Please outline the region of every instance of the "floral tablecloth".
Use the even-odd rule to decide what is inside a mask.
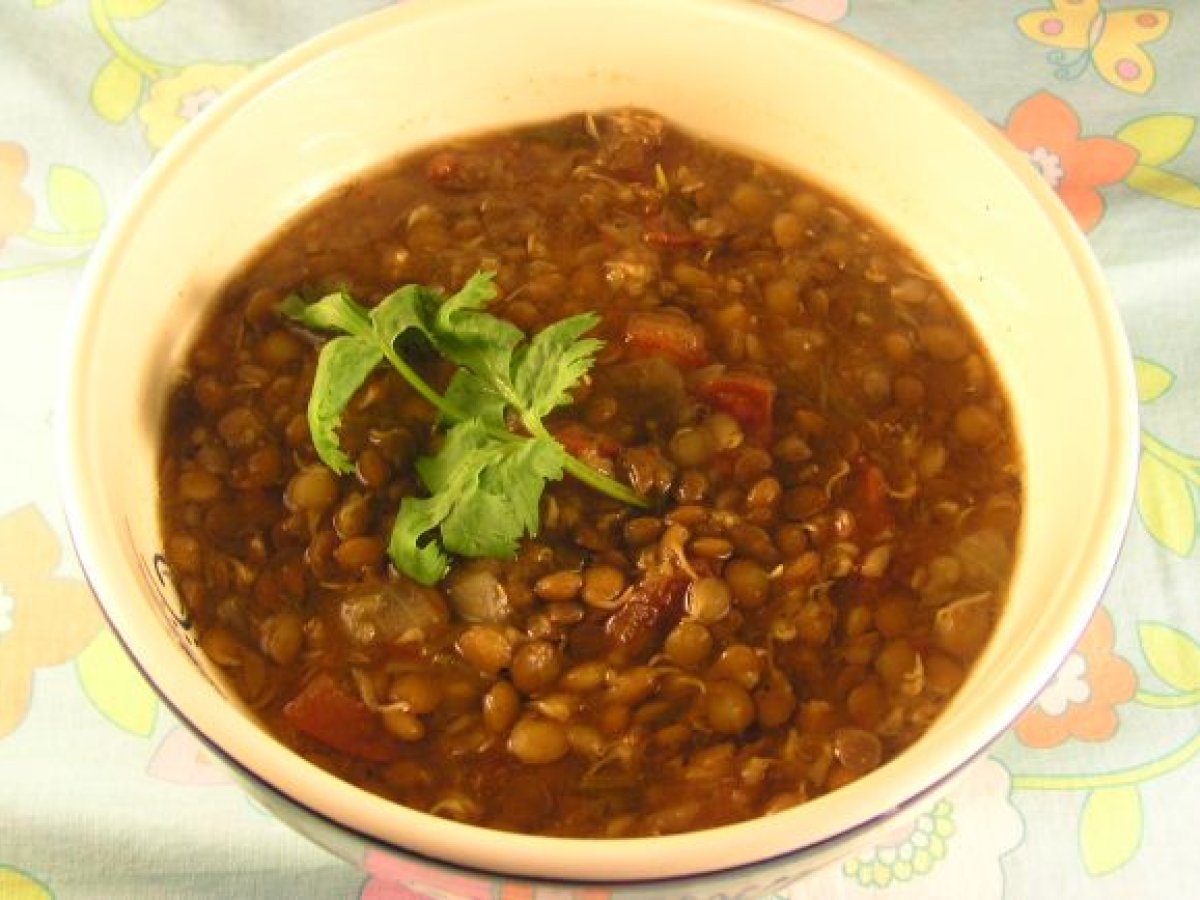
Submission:
[[[1113,581],[1080,644],[1030,710],[946,795],[865,851],[792,888],[788,897],[1194,897],[1200,874],[1195,828],[1200,792],[1200,554],[1197,541],[1200,476],[1200,140],[1200,3],[1181,1],[1138,6],[1119,0],[787,0],[778,5],[828,22],[898,55],[966,99],[1022,149],[1087,232],[1112,284],[1135,354],[1143,418],[1136,514]],[[391,898],[418,896],[405,887],[372,881],[305,842],[250,803],[147,689],[109,634],[75,564],[64,529],[53,466],[54,403],[65,318],[82,266],[101,231],[155,153],[221,92],[257,64],[319,31],[380,4],[366,0],[314,3],[294,0],[0,0],[0,898],[153,897],[165,896]],[[809,84],[779,84],[780,100]]]

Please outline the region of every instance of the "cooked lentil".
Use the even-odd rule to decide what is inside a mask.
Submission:
[[[405,805],[493,828],[553,835],[619,837],[707,828],[789,808],[867,774],[916,740],[952,696],[993,629],[1012,566],[1022,498],[1018,452],[1006,400],[984,349],[943,287],[899,244],[841,201],[777,169],[709,145],[644,112],[622,110],[457,141],[404,158],[333,193],[285,229],[231,284],[194,348],[165,425],[160,482],[166,555],[208,654],[279,739],[329,771]],[[412,464],[434,441],[434,412],[396,376],[380,370],[353,400],[340,434],[356,472],[339,478],[318,462],[303,418],[320,342],[276,313],[282,297],[345,288],[370,305],[406,281],[456,289],[477,269],[493,270],[502,295],[491,310],[529,331],[585,309],[600,312],[606,348],[572,404],[548,420],[569,453],[645,493],[650,509],[628,509],[569,480],[551,485],[543,500],[542,530],[510,560],[461,560],[441,585],[427,589],[395,574],[383,551],[399,499],[418,490]],[[444,384],[446,367],[432,356],[418,362],[429,381]]]

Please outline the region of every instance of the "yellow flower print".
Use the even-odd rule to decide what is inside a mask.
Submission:
[[[171,137],[249,71],[249,66],[235,63],[197,63],[184,68],[177,73],[154,81],[148,93],[148,98],[137,114],[144,124],[147,141],[156,149],[163,147]]]
[[[8,865],[0,864],[0,896],[9,900],[53,900],[53,895],[45,885],[28,874]]]
[[[0,518],[0,738],[13,731],[24,717],[30,701],[34,669],[65,663],[80,652],[101,626],[100,614],[88,587],[81,581],[61,578],[55,574],[62,553],[59,540],[35,506],[26,506]]]
[[[161,149],[173,135],[210,104],[252,67],[243,63],[200,62],[183,66],[150,56],[126,39],[119,27],[128,20],[141,19],[159,11],[166,0],[88,0],[89,19],[96,35],[109,51],[108,59],[98,68],[92,81],[89,98],[92,109],[104,120],[115,125],[125,123],[136,111],[143,125],[146,139],[153,149]],[[34,7],[49,7],[53,0],[35,0]],[[4,170],[0,165],[0,188]]]

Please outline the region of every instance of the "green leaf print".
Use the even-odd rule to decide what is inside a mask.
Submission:
[[[1088,795],[1081,816],[1079,835],[1082,857],[1086,871],[1093,876],[1106,875],[1122,867],[1135,855],[1141,843],[1143,818],[1141,798],[1138,789],[1133,785],[1095,790]]]
[[[1176,555],[1187,556],[1195,549],[1199,527],[1196,493],[1200,486],[1200,457],[1192,456],[1170,446],[1144,428],[1141,432],[1141,447],[1136,492],[1136,506],[1142,522],[1155,541]],[[1174,386],[1175,375],[1164,366],[1143,358],[1135,358],[1135,373],[1139,402],[1145,404],[1159,400]]]
[[[49,170],[47,186],[47,200],[51,214],[66,231],[77,233],[88,233],[97,231],[103,226],[107,215],[106,204],[102,193],[94,180],[82,170],[67,165],[55,165]]]
[[[1187,208],[1200,209],[1200,185],[1183,176],[1152,166],[1140,164],[1134,166],[1125,179],[1125,183],[1135,190]]]
[[[166,0],[103,0],[103,4],[109,16],[115,19],[129,19],[140,18],[153,12],[163,5]]]
[[[1185,474],[1158,455],[1144,451],[1140,459],[1136,492],[1136,504],[1142,520],[1149,533],[1157,542],[1176,555],[1188,556],[1195,546],[1197,528],[1197,512],[1191,486]]]
[[[1152,402],[1162,396],[1174,385],[1175,375],[1163,366],[1148,360],[1140,358],[1135,358],[1135,373],[1139,402],[1143,404]]]
[[[1131,169],[1124,180],[1132,189],[1187,208],[1200,208],[1200,184],[1186,177],[1160,168],[1175,159],[1187,149],[1196,132],[1196,117],[1180,114],[1160,114],[1142,117],[1127,124],[1116,133],[1115,137],[1138,152],[1138,164]]]
[[[1115,137],[1138,151],[1140,164],[1147,166],[1160,166],[1179,156],[1187,147],[1195,132],[1196,122],[1195,117],[1179,114],[1161,114],[1142,117],[1127,124],[1116,133]]]
[[[136,68],[123,58],[114,56],[100,69],[91,87],[90,100],[93,107],[100,116],[110,123],[117,124],[125,121],[135,109],[142,94],[143,76]]]
[[[131,662],[110,631],[106,630],[99,634],[76,659],[76,668],[85,693],[97,709],[111,722],[122,730],[140,737],[146,737],[152,734],[156,723],[159,704],[155,695]]]
[[[1184,632],[1165,624],[1150,622],[1139,623],[1138,633],[1143,652],[1151,670],[1161,681],[1180,692],[1191,692],[1200,690],[1200,644]]]

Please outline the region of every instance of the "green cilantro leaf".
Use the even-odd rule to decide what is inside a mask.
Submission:
[[[477,375],[481,380],[495,388],[509,384],[513,352],[524,336],[520,329],[483,311],[483,306],[497,295],[491,273],[476,273],[459,292],[446,299],[439,307],[429,323],[428,335],[438,352],[453,363]]]
[[[371,327],[376,340],[383,346],[392,346],[408,330],[415,329],[428,337],[429,331],[428,323],[436,312],[440,299],[436,292],[419,285],[406,285],[384,298],[370,313]]]
[[[442,494],[426,498],[403,497],[389,540],[388,555],[399,570],[422,584],[431,585],[441,580],[449,569],[450,561],[440,544],[430,533],[439,527],[446,516],[453,501],[449,495]]]
[[[505,414],[506,402],[495,390],[472,373],[460,368],[451,378],[444,395],[446,401],[457,411],[470,418],[477,418],[491,428],[502,430],[506,428]]]
[[[343,411],[370,374],[383,358],[383,353],[378,347],[360,338],[346,335],[334,338],[325,345],[319,357],[307,412],[307,419],[314,446],[321,460],[334,471],[344,474],[353,471],[355,465],[340,448],[337,430],[340,426]]]
[[[308,305],[296,294],[289,295],[283,302],[281,309],[284,314],[313,329],[341,331],[354,336],[363,337],[370,331],[370,322],[367,310],[358,304],[345,292],[336,292],[327,295]]]
[[[513,379],[517,395],[528,412],[540,419],[557,407],[571,402],[569,392],[591,368],[596,354],[604,345],[600,340],[580,338],[600,322],[596,314],[582,314],[558,321],[536,334],[514,365]]]
[[[539,503],[546,481],[561,479],[563,451],[553,440],[540,439],[500,442],[495,440],[479,420],[469,420],[451,427],[438,454],[417,461],[418,476],[431,495],[428,502],[412,505],[397,518],[389,543],[389,551],[402,560],[420,561],[418,568],[439,569],[435,562],[448,551],[465,556],[512,558],[522,535],[535,535],[539,525]],[[440,527],[440,545],[428,534]]]
[[[515,524],[519,530],[530,536],[536,535],[540,526],[540,499],[546,482],[561,480],[566,454],[561,445],[552,439],[535,438],[505,447],[505,454],[481,474],[481,484],[484,491],[507,498]]]
[[[321,460],[334,471],[345,474],[353,469],[353,464],[340,448],[337,432],[345,408],[376,366],[384,359],[389,360],[416,390],[441,409],[445,406],[441,398],[395,352],[395,343],[404,332],[414,328],[424,334],[428,332],[426,322],[435,315],[439,296],[425,287],[410,284],[394,292],[369,311],[343,292],[333,292],[308,305],[296,294],[289,295],[281,304],[280,310],[294,321],[313,329],[345,332],[342,336],[333,339],[321,350],[307,412],[307,417],[315,448]]]
[[[463,470],[472,467],[477,470],[490,461],[484,453],[495,448],[496,442],[483,424],[477,420],[468,420],[452,426],[447,433],[439,451],[433,457],[422,457],[416,461],[416,470],[421,481],[433,494],[461,488]]]
[[[438,409],[445,435],[437,454],[417,460],[417,475],[430,496],[403,498],[389,540],[388,554],[399,570],[422,583],[433,584],[447,573],[451,555],[513,557],[522,537],[538,533],[540,501],[546,482],[561,479],[564,470],[603,493],[633,505],[645,505],[639,495],[570,456],[546,430],[542,420],[554,408],[571,402],[570,391],[589,370],[603,342],[582,336],[600,322],[597,316],[588,313],[554,323],[527,341],[519,328],[484,311],[497,292],[491,273],[476,273],[458,293],[444,299],[432,289],[416,285],[402,286],[369,311],[343,292],[332,293],[310,305],[291,295],[280,308],[291,319],[313,329],[341,332],[321,349],[307,417],[318,454],[335,472],[348,473],[354,466],[339,445],[337,432],[346,407],[377,365],[386,360],[418,393]],[[439,394],[402,358],[399,340],[409,332],[416,332],[446,359],[458,366],[443,394]],[[510,412],[529,434],[524,437],[507,429]]]

